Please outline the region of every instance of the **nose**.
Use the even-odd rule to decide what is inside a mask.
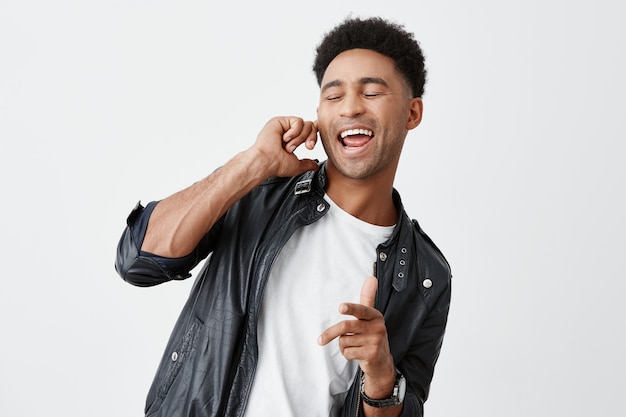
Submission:
[[[360,115],[364,113],[365,109],[364,104],[362,98],[359,94],[353,93],[346,94],[341,102],[340,113],[340,117],[353,118]]]

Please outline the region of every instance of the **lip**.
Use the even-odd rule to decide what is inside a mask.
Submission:
[[[352,125],[346,125],[337,130],[336,138],[339,143],[341,151],[348,154],[353,155],[361,152],[366,150],[371,142],[375,137],[374,130],[370,127],[365,125],[359,124]],[[358,146],[347,146],[341,137],[341,133],[350,130],[365,130],[373,133],[372,134],[367,141]]]
[[[341,133],[350,130],[367,130],[372,132],[372,134],[371,138],[374,138],[374,131],[371,127],[364,125],[359,124],[357,125],[347,125],[343,126],[338,129],[337,130],[337,137],[341,142]]]

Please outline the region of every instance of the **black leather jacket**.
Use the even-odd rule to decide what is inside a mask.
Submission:
[[[257,321],[264,288],[276,256],[296,229],[316,221],[326,213],[328,205],[323,198],[325,181],[324,166],[316,173],[309,172],[295,178],[277,178],[268,180],[237,202],[203,238],[193,253],[183,258],[167,259],[139,251],[150,214],[156,203],[151,203],[144,208],[139,203],[130,215],[118,246],[116,269],[123,279],[137,286],[151,286],[171,280],[188,278],[191,269],[210,253],[210,257],[200,272],[172,333],[147,398],[146,416],[243,416],[257,361]],[[415,221],[411,221],[404,211],[398,194],[394,190],[394,201],[399,213],[396,227],[388,241],[378,246],[376,267],[379,285],[375,306],[384,313],[391,351],[396,365],[407,379],[407,392],[404,403],[402,416],[421,416],[441,346],[446,325],[451,293],[451,275],[449,266],[444,257]],[[359,416],[362,412],[357,373],[341,411],[341,416]],[[307,409],[298,415],[308,415]]]

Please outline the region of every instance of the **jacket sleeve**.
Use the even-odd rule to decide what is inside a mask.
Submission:
[[[416,220],[412,220],[414,227],[417,232],[414,236],[417,250],[417,263],[418,271],[417,290],[420,295],[414,300],[418,301],[418,311],[423,306],[426,310],[425,316],[417,314],[423,318],[409,328],[415,329],[406,335],[406,340],[410,343],[407,350],[398,359],[397,366],[407,379],[407,394],[405,398],[405,405],[402,416],[410,415],[423,416],[423,406],[429,395],[430,386],[434,373],[435,366],[439,357],[447,324],[452,292],[452,274],[450,265],[443,254],[430,238],[423,231]],[[427,279],[431,283],[427,286],[421,284]],[[407,316],[404,320],[411,320]]]
[[[417,339],[413,343],[407,353],[398,364],[398,368],[405,376],[407,380],[407,391],[401,416],[423,416],[423,404],[428,398],[430,386],[434,373],[434,369],[440,353],[446,327],[450,303],[451,291],[450,280],[446,288],[439,297],[420,328]]]
[[[159,256],[140,250],[144,239],[150,215],[158,202],[151,202],[144,208],[139,201],[127,219],[127,225],[118,243],[115,265],[116,272],[126,281],[134,285],[143,287],[157,285],[172,280],[181,280],[191,277],[190,271],[211,252],[213,243],[220,230],[221,220],[205,235],[194,250],[189,255],[179,258],[167,258]]]

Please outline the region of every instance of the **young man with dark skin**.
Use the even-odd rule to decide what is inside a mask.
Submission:
[[[321,88],[316,122],[294,117],[275,117],[264,126],[253,145],[206,178],[165,199],[133,210],[118,249],[117,271],[131,283],[144,286],[188,277],[188,271],[207,255],[212,254],[195,285],[173,333],[149,396],[145,414],[152,416],[267,415],[350,415],[381,416],[421,415],[445,330],[450,298],[450,269],[445,259],[416,223],[407,218],[393,184],[406,134],[421,123],[425,74],[421,48],[401,26],[377,18],[346,20],[325,36],[319,47],[314,68]],[[328,160],[323,164],[293,154],[300,145],[313,150],[319,133]],[[341,297],[337,304],[339,315],[324,301],[336,294]],[[363,273],[373,265],[376,277]]]

